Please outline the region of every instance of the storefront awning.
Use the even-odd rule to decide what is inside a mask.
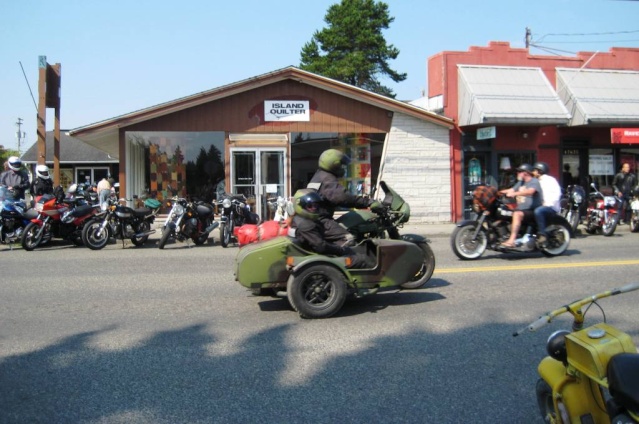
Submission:
[[[578,69],[557,68],[557,92],[572,115],[570,126],[589,125],[608,125],[612,126],[629,125],[639,125],[639,72],[610,70]]]
[[[507,125],[567,125],[571,116],[540,68],[521,67],[485,66],[458,65],[459,101],[459,109],[458,113],[460,126],[488,124]]]

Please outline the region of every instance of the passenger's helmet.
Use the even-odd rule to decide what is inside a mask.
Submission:
[[[543,162],[537,162],[533,167],[533,169],[537,170],[539,173],[539,174],[543,175],[548,174],[549,170],[549,167],[547,163]]]
[[[8,160],[8,165],[11,170],[15,171],[19,171],[22,165],[22,162],[19,157],[15,156],[11,156]]]
[[[336,149],[330,149],[323,151],[319,158],[318,164],[319,168],[335,175],[338,177],[342,177],[345,173],[344,166],[350,164],[350,159],[347,155],[340,151]]]
[[[293,202],[294,206],[295,214],[313,220],[317,220],[319,217],[319,206],[322,200],[318,193],[314,190],[310,189],[300,189],[295,193]]]
[[[45,165],[38,165],[36,168],[36,176],[46,180],[46,179],[50,179],[49,170],[49,168]]]
[[[521,171],[526,172],[530,174],[532,174],[533,169],[531,165],[526,163],[522,164],[517,168],[517,171]]]

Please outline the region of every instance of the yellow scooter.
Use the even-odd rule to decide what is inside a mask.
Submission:
[[[573,316],[572,332],[560,330],[550,335],[546,347],[549,356],[545,357],[538,366],[539,378],[536,389],[538,405],[543,418],[548,423],[639,423],[639,354],[630,336],[606,323],[604,313],[604,322],[583,328],[585,316],[593,303],[600,307],[596,300],[639,289],[639,282],[596,294],[576,301],[543,315],[539,319],[513,334],[517,336],[527,331],[535,331],[549,323],[556,317],[567,312]],[[581,309],[586,306],[585,312]]]

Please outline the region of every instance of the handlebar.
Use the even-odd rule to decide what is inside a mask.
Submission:
[[[567,312],[573,316],[573,328],[578,328],[583,322],[584,316],[581,312],[581,308],[586,305],[595,302],[600,299],[624,293],[627,293],[639,289],[639,283],[631,283],[618,288],[616,288],[606,291],[578,300],[547,313],[525,327],[513,333],[513,338],[527,331],[533,332],[548,324],[556,317]]]

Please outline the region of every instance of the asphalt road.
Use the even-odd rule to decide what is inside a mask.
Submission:
[[[386,292],[347,303],[335,317],[323,320],[304,320],[291,310],[286,300],[253,296],[233,280],[233,262],[238,249],[209,244],[193,248],[173,243],[164,250],[157,249],[157,238],[142,248],[114,243],[98,252],[60,242],[31,252],[0,247],[0,423],[433,423],[541,423],[535,400],[536,366],[545,353],[545,339],[553,331],[570,325],[564,318],[537,332],[513,338],[512,333],[544,313],[577,298],[639,280],[638,236],[621,227],[614,237],[587,236],[574,239],[566,255],[552,259],[535,254],[520,257],[491,253],[474,262],[459,261],[451,252],[448,237],[432,237],[438,267],[427,287],[416,291]],[[639,291],[601,301],[609,322],[628,332],[639,344]],[[601,312],[594,307],[586,317],[598,322]]]

